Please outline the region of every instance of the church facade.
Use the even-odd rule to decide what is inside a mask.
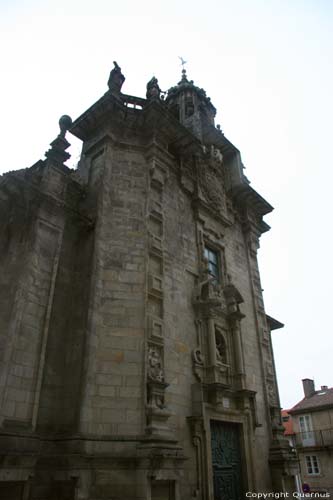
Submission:
[[[270,332],[283,325],[265,314],[257,258],[260,236],[270,228],[262,218],[273,209],[251,186],[245,176],[239,151],[214,124],[215,109],[205,91],[189,81],[183,69],[181,81],[163,96],[155,77],[148,82],[146,99],[122,94],[121,88],[125,78],[116,62],[108,81],[109,90],[73,123],[67,115],[60,119],[60,133],[43,159],[28,169],[6,173],[0,180],[0,300],[1,371],[0,376],[0,497],[6,500],[121,500],[239,500],[248,492],[293,491],[297,464],[283,433]],[[67,168],[67,130],[84,142],[77,170]]]

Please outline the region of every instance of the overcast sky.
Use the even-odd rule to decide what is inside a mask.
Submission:
[[[154,74],[164,90],[180,80],[179,56],[186,58],[188,76],[207,91],[218,111],[216,123],[220,123],[227,138],[239,148],[252,186],[276,208],[266,219],[273,229],[262,237],[259,259],[267,313],[285,324],[285,328],[272,333],[282,407],[291,407],[303,397],[301,378],[314,378],[317,387],[324,385],[333,386],[332,359],[332,326],[330,314],[333,309],[332,235],[331,208],[333,175],[331,154],[333,103],[332,35],[333,31],[333,2],[329,0],[176,0],[160,1],[64,0],[0,0],[1,102],[1,172],[28,167],[41,158],[58,132],[58,118],[67,113],[74,119],[96,101],[107,89],[107,82],[113,59],[119,63],[126,77],[123,92],[144,97],[146,83]],[[73,149],[69,167],[78,162],[78,141],[68,134]]]

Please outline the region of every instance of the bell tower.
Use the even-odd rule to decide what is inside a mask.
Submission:
[[[202,140],[205,128],[209,125],[214,125],[214,119],[216,114],[216,110],[209,97],[207,97],[205,90],[194,85],[193,80],[188,80],[185,69],[183,69],[181,79],[176,86],[169,88],[168,95],[166,102],[169,109],[174,116],[199,139]]]

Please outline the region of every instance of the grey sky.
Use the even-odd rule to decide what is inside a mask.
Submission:
[[[330,319],[333,281],[332,262],[331,204],[332,194],[331,123],[333,112],[332,26],[333,4],[330,0],[272,0],[140,1],[36,1],[1,0],[0,5],[0,43],[2,76],[0,80],[2,161],[0,172],[27,167],[42,157],[57,134],[59,117],[66,113],[74,119],[98,99],[107,89],[107,81],[113,60],[118,60],[126,77],[123,92],[144,97],[146,82],[155,74],[163,90],[180,81],[179,55],[187,60],[188,76],[207,91],[218,111],[216,123],[220,123],[225,134],[240,150],[251,185],[277,209],[266,219],[273,229],[263,236],[259,256],[267,312],[287,325],[273,336],[282,407],[290,407],[302,398],[301,378],[314,377],[317,385],[333,385],[331,361],[333,343]],[[78,142],[68,136],[74,147],[70,167],[77,162]]]

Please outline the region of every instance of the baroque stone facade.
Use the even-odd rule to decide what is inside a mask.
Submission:
[[[61,117],[59,134],[44,159],[27,169],[5,174],[0,181],[1,280],[0,331],[1,344],[0,495],[3,499],[158,500],[221,500],[242,498],[245,491],[291,491],[296,462],[283,436],[270,330],[283,325],[265,315],[257,259],[260,235],[269,229],[262,217],[273,209],[250,185],[244,174],[239,151],[214,124],[215,109],[204,91],[188,80],[184,69],[180,83],[163,95],[155,77],[148,82],[146,99],[125,95],[120,91],[125,78],[117,62],[109,77],[107,93],[72,123],[70,117]],[[66,168],[67,129],[84,143],[77,171]]]

